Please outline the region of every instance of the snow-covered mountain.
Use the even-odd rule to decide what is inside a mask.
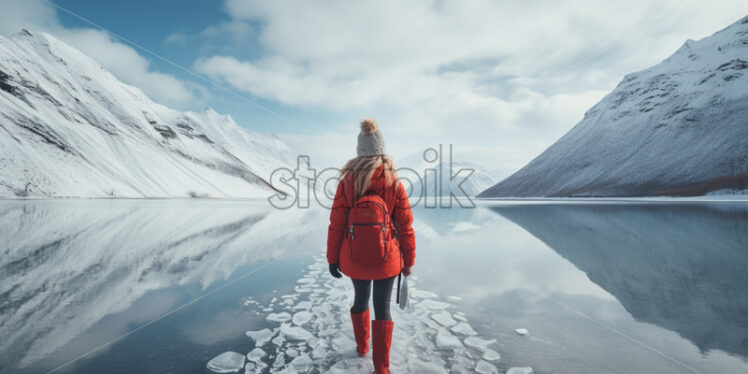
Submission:
[[[209,108],[202,112],[180,112],[153,102],[139,89],[122,83],[92,59],[49,34],[24,30],[9,38],[0,37],[0,174],[0,197],[176,197],[199,196],[222,197],[256,197],[272,195],[276,189],[268,182],[272,169],[288,165],[292,158],[286,145],[276,137],[246,130],[238,125],[228,115],[220,115]]]
[[[433,196],[449,196],[453,194],[458,198],[466,195],[472,197],[494,184],[497,180],[492,173],[475,164],[461,161],[452,161],[452,169],[450,173],[449,160],[437,160],[430,162],[425,160],[422,152],[418,152],[399,160],[395,165],[399,172],[399,176],[406,180],[415,173],[419,175],[420,181],[414,177],[410,195]],[[462,174],[456,175],[460,169],[466,170],[463,174],[468,178],[464,179]],[[473,173],[467,176],[470,170]]]
[[[616,88],[585,114],[584,119],[554,144],[518,172],[481,193],[478,197],[545,196],[635,196],[658,195],[699,195],[722,189],[742,190],[748,187],[748,75],[748,16],[727,28],[699,41],[689,40],[674,54],[659,64],[645,70],[625,76]]]

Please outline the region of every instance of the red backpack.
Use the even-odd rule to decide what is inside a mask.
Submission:
[[[350,209],[348,217],[348,226],[346,232],[347,239],[351,241],[349,247],[351,252],[350,256],[352,261],[364,265],[374,265],[386,262],[389,254],[389,244],[393,236],[392,230],[393,226],[387,206],[383,199],[377,195],[365,195],[358,199]]]

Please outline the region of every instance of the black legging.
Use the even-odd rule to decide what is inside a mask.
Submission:
[[[393,285],[396,277],[386,279],[374,280],[373,297],[374,312],[376,320],[391,320],[390,311],[390,302]],[[369,297],[371,293],[371,280],[364,280],[352,279],[355,292],[355,296],[354,303],[350,310],[352,313],[363,313],[369,306]]]

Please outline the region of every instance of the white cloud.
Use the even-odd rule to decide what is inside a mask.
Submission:
[[[53,8],[41,0],[5,0],[0,3],[0,33],[6,36],[17,32],[24,28],[47,32],[77,48],[109,70],[119,79],[143,90],[149,97],[162,104],[184,108],[192,107],[198,102],[201,89],[198,85],[180,80],[168,74],[153,70],[148,59],[139,54],[134,48],[115,40],[107,33],[95,29],[79,28],[66,28],[61,25]]]
[[[115,41],[106,33],[91,29],[67,29],[59,31],[55,35],[70,44],[74,46],[109,70],[119,79],[126,83],[131,84],[139,88],[156,101],[169,105],[181,107],[196,102],[195,94],[186,83],[172,76],[151,69],[149,61],[132,48],[124,44]]]
[[[748,2],[734,0],[690,5],[679,0],[621,1],[552,1],[512,2],[447,0],[430,2],[370,1],[359,2],[333,1],[254,2],[227,0],[224,8],[234,21],[260,24],[256,39],[266,53],[262,57],[242,60],[231,54],[218,54],[197,60],[195,69],[250,94],[311,111],[358,113],[387,117],[390,122],[381,122],[392,151],[449,142],[461,145],[490,168],[509,165],[516,168],[530,160],[582,118],[582,113],[616,85],[624,74],[655,64],[676,50],[687,39],[707,36],[748,13]],[[322,134],[297,136],[318,141],[297,142],[304,152],[333,155]],[[350,124],[350,137],[340,141],[355,142],[355,122]]]

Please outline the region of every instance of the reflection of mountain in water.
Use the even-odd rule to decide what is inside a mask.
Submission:
[[[63,346],[107,315],[124,311],[147,292],[178,285],[196,284],[204,288],[227,278],[240,267],[260,261],[278,258],[297,248],[300,241],[323,243],[322,233],[327,232],[315,222],[323,222],[317,209],[273,211],[261,204],[231,201],[85,201],[18,201],[0,204],[0,337],[0,371],[9,369],[6,365],[28,365]],[[319,239],[309,240],[309,235],[320,235]],[[294,227],[292,233],[281,227]]]
[[[718,349],[730,353],[748,356],[748,226],[748,206],[720,205],[558,205],[504,206],[491,209],[520,225],[587,274],[591,280],[612,294],[639,321],[651,323],[676,332],[694,343],[703,351]]]

